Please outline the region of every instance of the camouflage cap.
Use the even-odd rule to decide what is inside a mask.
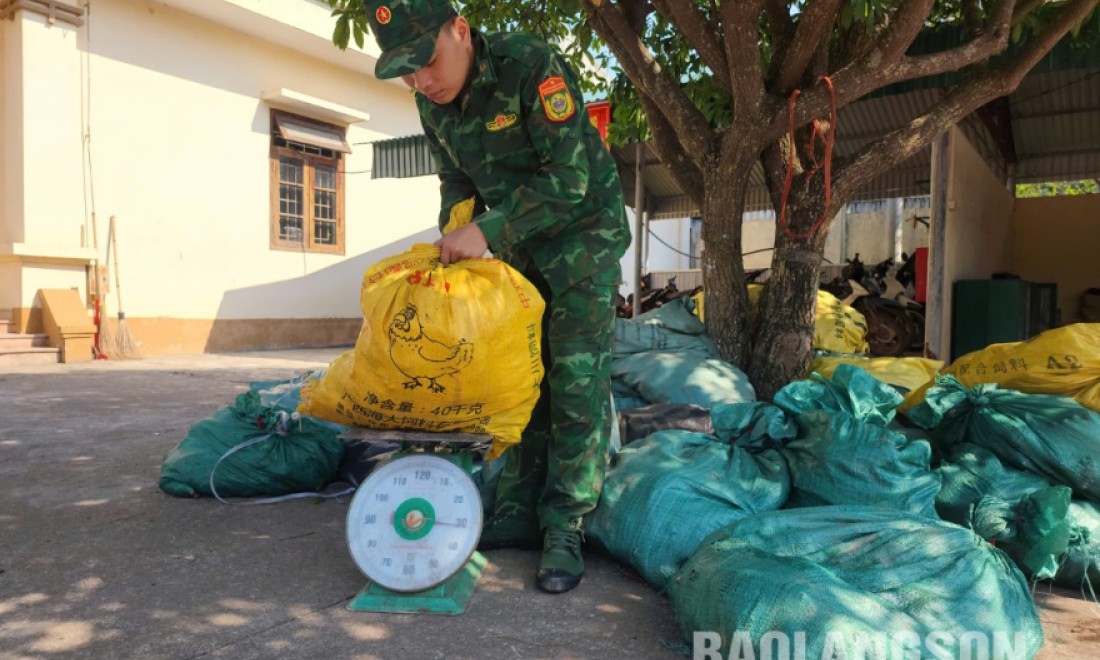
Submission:
[[[376,76],[380,79],[394,78],[412,73],[426,65],[433,55],[437,36],[441,26],[458,13],[449,0],[363,0],[371,29],[382,52],[375,69]]]

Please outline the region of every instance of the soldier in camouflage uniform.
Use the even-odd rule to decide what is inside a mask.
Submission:
[[[613,161],[588,118],[581,101],[576,75],[548,45],[528,35],[484,33],[472,29],[447,0],[366,0],[371,29],[383,51],[375,69],[378,78],[401,77],[414,90],[423,126],[435,155],[441,181],[440,229],[447,225],[453,205],[472,197],[476,200],[473,222],[437,240],[443,264],[483,256],[487,249],[522,272],[537,286],[548,304],[543,322],[543,358],[546,368],[541,395],[520,445],[507,450],[497,497],[497,510],[484,529],[480,548],[543,546],[536,581],[545,592],[564,592],[576,586],[584,573],[580,548],[582,516],[596,507],[606,469],[611,419],[610,388],[610,350],[615,295],[620,279],[619,260],[630,242],[619,178]]]

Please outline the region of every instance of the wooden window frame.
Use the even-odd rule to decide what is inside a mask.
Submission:
[[[310,153],[290,147],[278,146],[275,137],[278,132],[276,117],[281,116],[300,124],[308,124],[343,134],[343,128],[297,115],[273,110],[271,116],[269,169],[270,197],[269,237],[271,250],[330,254],[342,256],[346,254],[345,235],[345,199],[344,154],[338,152],[335,158]],[[283,155],[304,161],[303,184],[303,222],[302,241],[298,242],[280,239],[280,159]],[[314,237],[314,166],[330,166],[336,170],[336,240],[334,245],[317,244]]]

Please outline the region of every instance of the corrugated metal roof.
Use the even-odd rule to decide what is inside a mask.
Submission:
[[[1100,177],[1100,66],[1075,71],[1046,71],[1029,74],[1009,99],[1012,135],[1016,152],[1015,179],[1020,183],[1093,178]],[[903,126],[935,104],[944,94],[940,89],[918,87],[899,93],[863,99],[842,109],[838,117],[836,154],[846,157],[889,131]],[[926,148],[892,170],[884,173],[858,191],[852,201],[929,194],[931,148]],[[686,201],[670,176],[651,161],[658,160],[651,146],[646,145],[647,163],[644,174],[652,218],[657,219],[698,215],[698,209]],[[993,136],[978,117],[971,115],[958,126],[1002,180],[1007,180],[1008,167]],[[754,168],[746,211],[771,207],[764,188],[762,169]],[[630,167],[621,168],[629,206],[633,206],[633,145],[615,149],[617,156]]]
[[[1037,182],[1100,177],[1100,66],[1072,71],[1046,71],[1029,74],[1009,99],[1012,134],[1017,157],[1015,175],[1017,182]],[[935,104],[944,93],[939,89],[916,86],[903,92],[863,99],[842,109],[838,117],[836,154],[844,158],[892,129],[900,128]],[[643,176],[648,205],[653,219],[698,216],[700,210],[684,195],[650,143],[643,148]],[[423,135],[375,142],[372,178],[415,176],[435,173],[435,166]],[[929,192],[931,151],[928,147],[890,171],[883,174],[859,190],[853,200],[923,195]],[[1006,181],[1008,168],[992,135],[981,120],[972,115],[959,124],[961,129],[997,174]],[[635,145],[612,148],[620,169],[627,206],[634,207]],[[761,167],[757,165],[751,174],[746,211],[771,208]]]

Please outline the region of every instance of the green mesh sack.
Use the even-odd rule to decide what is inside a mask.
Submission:
[[[648,403],[694,404],[709,409],[718,404],[749,402],[755,401],[755,391],[747,376],[736,367],[717,357],[694,351],[646,351],[612,359],[611,377],[626,386],[625,392],[634,392]]]
[[[931,447],[925,440],[912,440],[876,425],[862,422],[843,412],[831,413],[812,411],[798,414],[799,437],[781,449],[791,472],[791,493],[786,506],[790,508],[848,504],[877,506],[936,517],[935,500],[941,486],[940,476],[930,469]]]
[[[787,495],[789,478],[782,457],[773,449],[752,453],[741,447],[707,434],[681,430],[664,430],[626,446],[616,455],[615,464],[607,473],[599,505],[586,519],[586,538],[636,570],[649,584],[660,590],[708,534],[735,520],[781,506]]]
[[[780,408],[765,402],[718,404],[711,409],[711,416],[715,435],[722,440],[733,442],[738,446],[752,451],[778,447],[797,436],[798,428],[792,419]]]
[[[881,506],[935,517],[935,498],[940,486],[940,477],[930,470],[931,446],[925,440],[913,439],[886,429],[903,397],[894,389],[852,365],[840,365],[830,381],[820,376],[788,384],[774,397],[775,404],[795,417],[799,429],[798,438],[781,449],[791,471],[791,493],[786,506],[790,508],[841,504]]]
[[[1015,560],[1026,573],[1042,579],[1054,577],[1061,557],[1066,553],[1070,541],[1072,524],[1067,515],[1070,505],[1071,489],[1063,486],[1051,487],[1043,477],[1003,466],[996,456],[981,447],[964,443],[953,447],[950,456],[935,470],[943,479],[943,486],[936,498],[936,507],[942,519],[972,528],[980,537],[993,541]]]
[[[685,351],[695,351],[710,357],[719,357],[718,351],[705,332],[705,326],[691,311],[693,304],[689,298],[683,297],[671,301],[655,309],[631,319],[617,318],[614,322],[612,348],[613,357],[652,350],[680,352]]]
[[[925,401],[908,412],[908,418],[928,428],[934,428],[937,440],[946,449],[964,443],[978,445],[992,452],[1006,465],[1042,476],[1053,484],[1070,486],[1077,497],[1100,502],[1100,414],[1082,406],[1070,398],[1000,389],[994,384],[981,384],[969,389],[950,376],[938,377],[935,385],[928,390]]]
[[[1096,591],[1100,584],[1100,507],[1093,503],[1084,501],[1073,501],[1070,505],[1068,517],[1071,524],[1071,537],[1067,551],[1061,562],[1054,581],[1065,586],[1079,588],[1096,602]]]
[[[831,380],[815,373],[809,378],[790,383],[781,389],[772,400],[774,404],[792,415],[812,411],[822,411],[828,413],[845,413],[862,422],[884,427],[894,418],[897,407],[905,400],[894,388],[878,380],[862,369],[846,363],[837,367]]]
[[[235,404],[223,408],[210,417],[193,425],[178,446],[168,452],[162,467],[159,485],[164,492],[179,497],[211,496],[211,473],[215,466],[214,486],[220,497],[248,497],[285,494],[318,490],[335,479],[344,450],[335,430],[308,417],[290,419],[286,412],[264,404],[255,389],[237,396]],[[239,445],[251,440],[258,442],[240,448],[218,463],[219,459]]]
[[[1017,499],[1007,500],[991,496],[984,496],[975,505],[965,524],[980,536],[997,544],[1028,574],[1043,579],[1054,577],[1058,569],[1059,557],[1067,551],[1071,538],[1071,524],[1067,516],[1070,504],[1071,490],[1063,486],[1055,486],[1031,493]]]
[[[720,657],[763,657],[761,644],[777,631],[803,642],[805,658],[920,657],[958,657],[966,635],[981,636],[993,646],[1000,640],[1011,648],[1011,657],[1033,657],[1043,643],[1043,630],[1025,578],[1004,553],[965,528],[922,516],[874,507],[842,506],[764,512],[735,523],[709,536],[669,583],[668,591],[679,628],[690,643],[696,631],[713,631],[721,637]],[[885,645],[886,656],[856,654],[860,644]],[[922,656],[902,655],[912,650]]]

